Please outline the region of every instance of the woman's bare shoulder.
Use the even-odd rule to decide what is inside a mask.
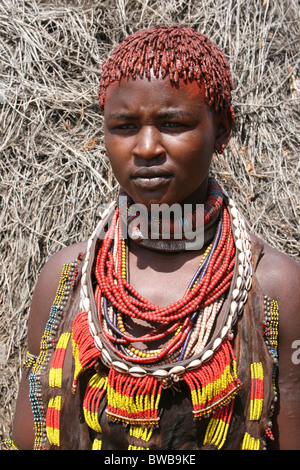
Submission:
[[[281,358],[280,363],[286,365],[286,370],[290,370],[291,364],[290,357],[291,359],[293,345],[300,341],[300,265],[291,257],[271,247],[267,244],[259,240],[263,245],[263,251],[257,265],[256,276],[264,294],[265,295],[277,301],[279,309],[279,353]],[[297,375],[300,386],[300,368],[298,366]],[[255,244],[257,237],[253,238]]]
[[[285,450],[299,449],[300,443],[300,432],[299,428],[300,418],[300,397],[299,393],[300,385],[300,351],[299,347],[300,341],[300,265],[289,256],[269,246],[260,240],[263,245],[263,251],[257,266],[256,274],[264,294],[278,302],[279,312],[278,349],[279,363],[277,388],[279,400],[276,406],[274,417],[276,439],[274,448]],[[257,237],[252,237],[255,244]]]
[[[79,253],[84,253],[86,250],[86,241],[80,243],[74,244],[64,248],[49,258],[42,269],[40,274],[33,294],[30,311],[28,326],[28,350],[33,354],[38,355],[40,347],[40,341],[44,332],[45,327],[49,317],[51,306],[54,300],[60,277],[64,264],[72,262],[77,259]]]
[[[298,295],[300,283],[300,264],[291,257],[284,253],[274,248],[256,236],[251,233],[251,238],[254,243],[258,242],[263,245],[263,249],[257,265],[256,275],[264,293],[268,296],[284,303],[291,301],[291,294],[293,294],[294,299],[300,301],[300,296]]]

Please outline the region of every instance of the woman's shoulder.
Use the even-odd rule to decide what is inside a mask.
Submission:
[[[263,294],[272,299],[277,301],[279,312],[279,352],[281,356],[281,364],[288,363],[290,367],[290,359],[292,352],[293,345],[300,341],[300,265],[291,257],[275,249],[257,237],[251,234],[252,242],[262,244],[262,251],[257,264],[256,273],[256,277],[263,292]],[[283,358],[286,357],[286,362]]]
[[[300,398],[299,400],[300,374],[300,346],[300,265],[289,256],[271,247],[256,237],[252,236],[253,243],[260,242],[263,247],[256,271],[256,276],[264,294],[277,301],[279,314],[278,331],[278,355],[279,359],[277,387],[279,400],[275,408],[274,418],[276,441],[276,448],[285,449],[295,449],[299,447]]]
[[[57,289],[63,267],[66,264],[75,261],[80,253],[85,253],[87,244],[87,242],[85,241],[65,247],[50,257],[43,267],[41,271],[33,294],[28,324],[28,349],[30,353],[38,355],[40,347],[40,342],[45,329],[46,324],[48,320],[50,311]]]
[[[253,244],[259,244],[263,247],[257,262],[256,275],[264,293],[269,297],[282,301],[291,300],[290,295],[298,296],[300,301],[300,264],[291,257],[284,253],[272,247],[264,241],[255,235],[250,234],[251,239]]]

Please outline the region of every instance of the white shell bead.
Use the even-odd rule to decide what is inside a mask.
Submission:
[[[240,238],[241,232],[239,228],[237,228],[234,233],[235,233],[235,236],[238,240]]]
[[[233,222],[233,224],[236,228],[240,228],[240,224],[238,220],[237,219],[233,219],[232,224]]]
[[[82,273],[86,273],[87,272],[88,262],[87,260],[86,262],[84,262],[82,270]]]
[[[158,378],[166,378],[168,376],[168,372],[165,370],[159,369],[161,370],[156,370],[152,375]]]
[[[88,295],[87,290],[87,285],[85,284],[82,285],[82,290],[85,297],[89,296]]]
[[[184,372],[185,371],[185,367],[181,366],[177,366],[173,367],[169,372],[169,375],[174,374],[180,374]]]
[[[193,369],[201,365],[201,360],[197,359],[196,359],[192,361],[186,366],[186,369]]]
[[[248,294],[247,290],[244,290],[242,294],[242,296],[241,300],[245,303],[247,299],[248,295]]]
[[[246,239],[247,235],[245,231],[246,230],[241,229],[240,233],[240,237],[243,242],[243,246],[244,248],[244,243]]]
[[[238,212],[236,208],[236,207],[233,206],[231,209],[231,213],[234,218],[236,218],[238,214]]]
[[[236,280],[236,288],[239,289],[241,288],[242,284],[242,279],[239,275]]]
[[[251,254],[251,243],[248,239],[248,238],[245,240],[244,241],[245,251],[250,251]]]
[[[236,242],[236,247],[239,251],[243,251],[243,243],[241,239],[237,239]]]
[[[240,264],[238,267],[238,272],[241,277],[245,276],[244,275],[244,269],[242,265]]]
[[[93,322],[89,322],[89,329],[91,333],[92,336],[95,337],[97,333],[96,330],[95,326]]]
[[[247,290],[250,290],[252,282],[252,278],[250,275],[246,280],[245,286]]]
[[[231,303],[230,310],[232,315],[235,315],[237,311],[238,305],[236,301],[232,301]]]
[[[221,337],[222,339],[227,335],[229,328],[226,326],[225,325],[222,329],[221,333]]]
[[[110,355],[107,350],[103,348],[102,351],[102,359],[104,359],[104,363],[105,362],[110,366],[112,362],[111,356]]]
[[[232,320],[233,320],[232,316],[229,316],[227,320],[227,324],[226,325],[228,329],[229,331],[230,329],[232,324]]]
[[[83,285],[87,285],[87,275],[85,272],[82,276],[81,283]]]
[[[88,297],[86,297],[82,299],[83,305],[85,311],[89,311],[90,309],[90,299],[89,301]]]
[[[250,249],[246,249],[248,250],[245,250],[245,255],[248,262],[250,262],[252,257],[252,254]]]
[[[131,368],[130,367],[129,372],[130,374],[135,377],[142,377],[146,375],[146,371],[143,369],[137,366],[135,366]]]
[[[250,274],[250,266],[248,263],[245,267],[244,273],[244,277],[247,278]]]
[[[242,265],[246,264],[245,263],[245,257],[246,259],[245,254],[244,252],[240,252],[238,256],[238,258]]]
[[[232,293],[232,297],[235,301],[239,296],[240,294],[240,290],[238,289],[233,289]]]
[[[95,346],[101,351],[103,350],[103,345],[99,337],[97,336],[95,336],[94,339]]]
[[[219,347],[222,342],[222,339],[220,338],[216,338],[216,339],[213,344],[212,348],[214,351]]]
[[[206,361],[211,358],[214,352],[213,350],[208,350],[203,354],[202,359],[203,362]]]
[[[113,360],[112,365],[117,371],[122,372],[126,372],[124,373],[128,372],[129,369],[126,364],[123,363],[119,361],[114,361]]]

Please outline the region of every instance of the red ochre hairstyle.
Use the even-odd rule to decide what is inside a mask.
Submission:
[[[178,86],[180,79],[191,81],[195,80],[200,87],[204,83],[207,105],[214,106],[217,111],[229,112],[234,120],[234,113],[231,102],[231,92],[233,88],[228,64],[223,52],[217,47],[203,34],[195,31],[191,28],[178,25],[169,27],[165,26],[156,26],[149,29],[139,31],[127,37],[116,47],[108,58],[103,62],[99,90],[99,98],[100,110],[104,110],[106,90],[113,83],[125,78],[151,78],[151,71],[157,77],[161,75],[163,79],[168,76],[170,81],[173,85]]]

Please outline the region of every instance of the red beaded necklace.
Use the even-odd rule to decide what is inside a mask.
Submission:
[[[200,279],[193,283],[182,298],[166,307],[158,307],[144,298],[128,283],[124,274],[126,263],[126,251],[118,223],[119,212],[117,207],[110,227],[98,252],[95,265],[95,275],[97,282],[95,297],[99,320],[102,330],[103,337],[107,340],[111,347],[120,358],[137,363],[153,364],[165,359],[181,349],[194,324],[191,318],[203,308],[220,298],[229,288],[233,274],[235,257],[235,248],[230,226],[230,218],[225,205],[222,211],[222,218],[221,223],[222,229],[219,240],[211,254],[205,272]],[[158,324],[151,333],[140,337],[134,337],[118,330],[116,322],[112,329],[102,326],[108,321],[104,314],[105,308],[103,302],[109,305],[121,315],[125,317],[137,318]],[[124,349],[134,342],[141,342],[148,343],[168,336],[172,331],[176,331],[173,338],[166,343],[164,347],[155,354],[136,356],[125,354]],[[114,250],[119,255],[115,258],[113,254]]]

